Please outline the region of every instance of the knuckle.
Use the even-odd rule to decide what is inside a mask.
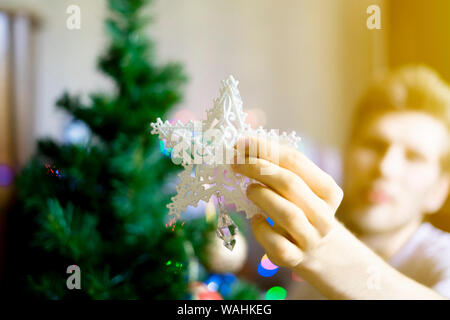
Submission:
[[[330,201],[333,208],[333,209],[337,209],[341,203],[343,199],[344,195],[344,193],[341,187],[340,187],[336,184],[335,183],[334,191],[331,197]]]
[[[285,267],[286,266],[284,261],[280,258],[278,252],[275,254],[267,252],[267,256],[271,262],[277,266],[281,267]]]
[[[300,248],[301,248],[306,252],[311,250],[316,247],[317,243],[320,239],[320,235],[318,230],[316,228],[309,225],[305,225],[300,231],[297,235],[297,242]]]
[[[279,246],[277,249],[276,257],[273,257],[276,259],[274,259],[279,266],[285,266],[289,265],[289,262],[291,258],[290,250],[285,246]]]
[[[246,194],[248,198],[253,198],[258,191],[260,187],[258,184],[254,183],[253,183],[249,185],[246,190]]]
[[[281,208],[280,209],[279,215],[285,220],[288,222],[292,222],[295,220],[297,213],[297,212],[291,208],[285,206]]]
[[[320,229],[320,236],[317,237],[317,241],[315,242],[319,242],[322,237],[324,237],[330,233],[334,226],[332,222],[333,221],[325,221],[321,224]]]
[[[292,174],[290,172],[280,171],[282,172],[280,175],[280,184],[283,189],[284,190],[290,193],[292,193],[292,191],[295,187],[295,186],[298,181],[296,177]]]
[[[259,176],[268,175],[272,175],[276,173],[274,166],[273,166],[268,162],[265,160],[261,159],[257,159],[256,164],[258,165],[254,168],[257,172],[255,173]]]
[[[343,196],[343,191],[330,174],[326,173],[325,174],[325,184],[328,196],[330,198],[335,201],[338,200],[339,202],[342,200]]]
[[[336,198],[337,204],[340,204],[343,199],[344,195],[343,189],[337,185],[336,186]]]
[[[277,265],[283,267],[294,267],[300,263],[302,259],[301,254],[298,254],[298,252],[295,252],[286,247],[285,246],[284,250],[281,250],[274,259],[276,261],[270,260],[273,262]]]
[[[325,176],[325,184],[327,187],[329,192],[332,193],[337,185],[335,181],[329,173],[324,172]]]
[[[253,159],[249,159],[249,161],[246,165],[245,163],[245,168],[247,175],[251,176],[252,177],[257,177],[259,172],[260,163],[257,161],[256,161],[253,163],[252,164]]]

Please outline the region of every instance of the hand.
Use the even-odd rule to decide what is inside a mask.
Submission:
[[[246,138],[246,163],[231,165],[234,171],[258,181],[263,184],[251,184],[247,189],[247,197],[274,221],[273,228],[266,222],[263,216],[259,214],[252,218],[251,225],[256,239],[264,248],[270,260],[277,265],[295,269],[306,257],[336,225],[334,215],[343,197],[343,191],[328,174],[323,171],[301,153],[294,149],[276,144],[278,154],[271,152],[260,152],[256,155],[252,155],[249,150],[256,145],[258,150],[266,150],[268,145],[274,147],[268,141],[260,138]]]
[[[277,265],[287,267],[309,282],[325,296],[330,299],[438,299],[443,298],[432,290],[397,271],[367,247],[333,217],[343,198],[343,192],[330,176],[321,170],[301,153],[291,148],[275,145],[278,152],[261,152],[252,156],[253,147],[255,143],[258,150],[266,150],[268,145],[274,147],[267,140],[255,138],[246,138],[246,164],[231,165],[236,172],[261,182],[247,187],[247,196],[274,221],[274,227],[270,226],[261,215],[256,215],[252,220],[251,224],[256,239],[264,248],[270,260]],[[375,268],[380,273],[380,286],[384,290],[372,290],[367,285],[368,277],[367,272],[368,268]]]

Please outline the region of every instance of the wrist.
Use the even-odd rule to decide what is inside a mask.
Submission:
[[[305,258],[293,271],[308,282],[315,287],[327,297],[333,299],[349,299],[360,298],[366,296],[368,290],[371,290],[369,280],[370,274],[367,272],[373,269],[378,270],[382,270],[384,265],[382,260],[355,237],[342,225],[336,221],[335,225],[316,247],[309,252],[305,253]]]
[[[311,274],[318,276],[325,270],[335,264],[346,264],[345,259],[341,253],[344,249],[344,245],[348,245],[345,240],[345,232],[349,232],[336,220],[330,231],[321,240],[314,248],[306,252],[302,261],[295,269],[294,272],[297,272]]]

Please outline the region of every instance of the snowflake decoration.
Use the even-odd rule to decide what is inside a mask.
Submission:
[[[279,136],[277,130],[253,129],[245,121],[247,115],[243,110],[243,103],[238,90],[238,82],[230,75],[226,80],[223,80],[219,98],[215,99],[213,108],[207,110],[207,119],[200,121],[190,121],[184,124],[179,121],[173,124],[158,118],[156,123],[152,123],[152,134],[158,134],[160,139],[166,141],[166,147],[172,149],[171,154],[172,161],[183,166],[184,170],[178,175],[180,182],[176,187],[177,194],[171,198],[172,202],[166,206],[169,208],[169,215],[175,215],[178,219],[181,213],[185,211],[189,205],[196,207],[200,200],[207,202],[213,194],[219,198],[219,204],[234,204],[237,211],[244,211],[248,219],[261,210],[248,200],[245,194],[246,187],[255,181],[236,173],[231,169],[230,164],[235,155],[234,146],[240,137],[255,136],[271,139],[275,138],[281,143],[296,147],[300,139],[295,132],[288,134],[284,132]]]

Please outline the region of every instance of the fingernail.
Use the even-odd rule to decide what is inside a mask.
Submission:
[[[246,192],[247,196],[251,193],[254,188],[258,187],[258,184],[256,183],[252,183],[248,185],[246,189]]]

